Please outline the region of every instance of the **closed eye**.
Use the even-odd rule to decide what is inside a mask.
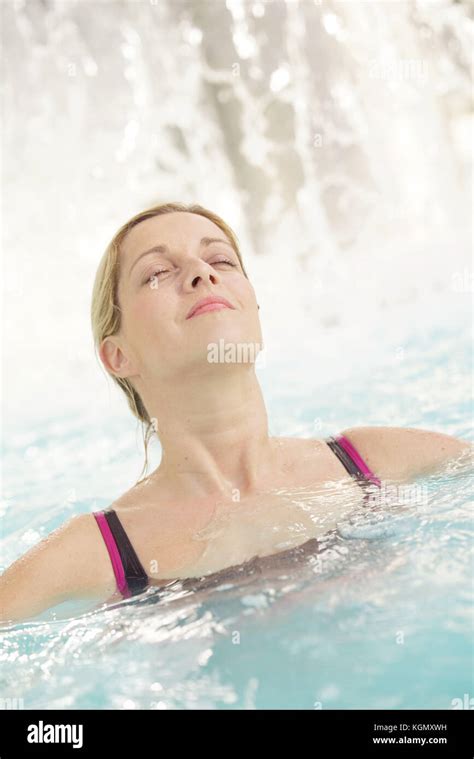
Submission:
[[[212,262],[214,263],[212,264],[225,263],[226,263],[234,267],[237,265],[228,259],[221,259],[217,261]]]
[[[159,275],[168,271],[168,270],[164,269],[154,271],[143,281],[143,285],[150,283],[152,279],[158,279]],[[226,264],[236,268],[236,264],[227,258],[223,258],[216,261],[212,262],[212,265],[221,264],[221,263]]]
[[[158,270],[151,273],[148,277],[142,284],[149,284],[152,279],[157,278],[159,274],[160,274],[165,272],[169,270],[161,269],[163,270]]]

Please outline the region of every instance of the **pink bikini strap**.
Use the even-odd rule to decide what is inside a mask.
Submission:
[[[125,576],[124,568],[122,562],[115,540],[103,511],[93,512],[100,529],[110,557],[118,589],[122,596],[126,598],[130,597],[130,591]]]
[[[375,475],[365,462],[351,442],[343,435],[338,435],[336,440],[344,449],[367,479],[380,487],[381,483],[380,479]]]

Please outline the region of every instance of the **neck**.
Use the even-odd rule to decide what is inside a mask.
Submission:
[[[240,496],[258,490],[275,459],[275,442],[268,436],[268,421],[263,398],[253,365],[234,365],[233,369],[208,376],[200,382],[199,377],[188,375],[159,388],[152,399],[145,403],[151,417],[156,418],[162,453],[161,462],[153,477],[170,486],[176,494],[189,497],[226,496],[239,500]]]

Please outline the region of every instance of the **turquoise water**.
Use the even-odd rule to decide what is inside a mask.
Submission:
[[[415,483],[424,497],[415,503],[388,499],[369,511],[356,510],[352,518],[340,524],[336,541],[318,556],[268,573],[257,572],[196,594],[181,590],[178,582],[164,593],[151,588],[141,596],[107,608],[67,603],[31,622],[18,624],[2,631],[1,696],[22,699],[25,708],[259,709],[264,708],[323,709],[327,708],[450,709],[454,700],[473,693],[473,574],[472,467],[463,462]],[[314,374],[302,372],[299,383],[287,381],[296,367],[287,355],[278,370],[279,383],[271,383],[271,372],[261,374],[273,434],[322,436],[356,424],[383,424],[437,429],[472,440],[469,342],[458,330],[438,329],[406,344],[404,360],[396,365],[391,359],[366,369],[354,367],[352,379],[317,385]],[[70,516],[105,506],[139,476],[141,458],[129,417],[96,420],[91,412],[47,419],[14,428],[4,448],[5,496],[2,505],[2,568]]]

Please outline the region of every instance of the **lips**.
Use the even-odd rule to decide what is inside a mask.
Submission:
[[[234,309],[234,306],[225,298],[218,296],[209,296],[198,301],[189,311],[186,320],[197,314],[206,312],[208,310],[218,310],[223,307]]]

